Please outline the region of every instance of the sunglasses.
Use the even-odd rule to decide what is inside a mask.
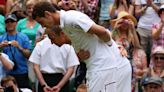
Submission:
[[[155,56],[154,59],[156,60],[161,59],[159,60],[164,60],[164,57],[159,56]]]
[[[12,20],[9,20],[5,21],[5,23],[14,23],[16,21]]]

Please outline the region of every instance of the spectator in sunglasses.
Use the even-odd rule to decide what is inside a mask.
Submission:
[[[160,78],[164,79],[164,48],[160,46],[157,47],[153,49],[155,50],[153,51],[151,56],[152,60],[152,66],[150,66],[150,67],[146,75],[146,76],[151,77],[162,77]]]

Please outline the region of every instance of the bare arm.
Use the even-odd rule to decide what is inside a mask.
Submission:
[[[3,66],[8,70],[12,70],[13,68],[13,64],[11,64],[1,53],[0,56],[0,60]]]
[[[41,85],[46,85],[46,84],[45,80],[44,80],[40,70],[40,68],[38,64],[34,64],[33,62],[33,65],[34,71]]]
[[[15,41],[12,41],[11,45],[12,45],[18,48],[23,54],[26,58],[29,58],[31,54],[30,50],[28,49],[26,49],[20,46],[18,42],[14,40]]]
[[[69,67],[64,75],[64,76],[60,82],[55,86],[53,87],[53,91],[56,90],[59,90],[57,92],[63,87],[70,78],[72,75],[74,70],[74,66],[70,67]],[[57,91],[55,91],[55,92],[56,92]]]
[[[164,28],[164,23],[160,23],[160,27],[158,29],[154,28],[152,30],[152,38],[156,40],[157,39],[158,39],[162,31],[163,26]]]
[[[95,24],[94,23],[90,29],[89,29],[88,33],[94,34],[98,36],[99,38],[105,42],[107,42],[111,40],[111,35],[110,31],[109,31],[103,27],[99,25]]]
[[[26,58],[29,58],[31,54],[30,50],[29,49],[25,49],[20,46],[18,48],[23,54]]]
[[[143,15],[147,8],[147,6],[142,7],[141,5],[136,5],[135,8],[135,15],[138,16],[139,16]]]
[[[128,9],[129,14],[133,15],[134,13],[134,6],[132,5],[130,5],[129,10]]]

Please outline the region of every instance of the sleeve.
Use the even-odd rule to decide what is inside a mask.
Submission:
[[[0,38],[0,44],[3,40],[3,35],[1,35]]]
[[[86,32],[88,32],[90,28],[91,28],[93,24],[95,24],[93,20],[90,19],[87,15],[82,13],[81,16],[77,17],[75,18],[77,18],[75,22],[77,24]]]
[[[31,50],[32,48],[28,37],[24,34],[23,33],[24,38],[23,36],[23,47],[22,45],[23,48]]]
[[[41,58],[41,46],[38,44],[40,43],[38,43],[33,50],[33,51],[29,59],[29,61],[36,64],[40,64]]]
[[[2,52],[2,56],[8,61],[10,62],[8,63],[11,63],[14,67],[14,65],[13,61],[10,60],[8,55],[7,55],[3,53]]]
[[[36,39],[40,38],[44,33],[45,31],[45,29],[40,25],[36,33]]]
[[[75,52],[73,47],[71,45],[69,49],[68,48],[69,52],[68,50],[67,64],[67,68],[73,66],[79,65],[79,61],[77,56]]]

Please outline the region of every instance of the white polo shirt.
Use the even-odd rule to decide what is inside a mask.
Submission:
[[[72,10],[68,11],[65,11],[61,10],[60,13],[60,25],[63,29],[66,34],[70,37],[72,44],[76,51],[77,53],[80,49],[89,50],[90,54],[91,54],[89,59],[85,61],[87,65],[87,70],[90,71],[95,71],[109,68],[120,67],[130,62],[126,59],[128,58],[122,57],[122,56],[114,41],[113,42],[112,46],[110,47],[103,41],[96,36],[96,35],[88,33],[86,33],[91,27],[94,23],[88,16],[80,12]]]
[[[40,70],[45,73],[65,73],[67,68],[69,67],[78,65],[79,63],[78,59],[73,47],[71,45],[65,44],[60,47],[54,44],[51,44],[50,40],[48,37],[46,38],[37,44],[32,53],[29,59],[32,63],[39,64],[40,66]]]

